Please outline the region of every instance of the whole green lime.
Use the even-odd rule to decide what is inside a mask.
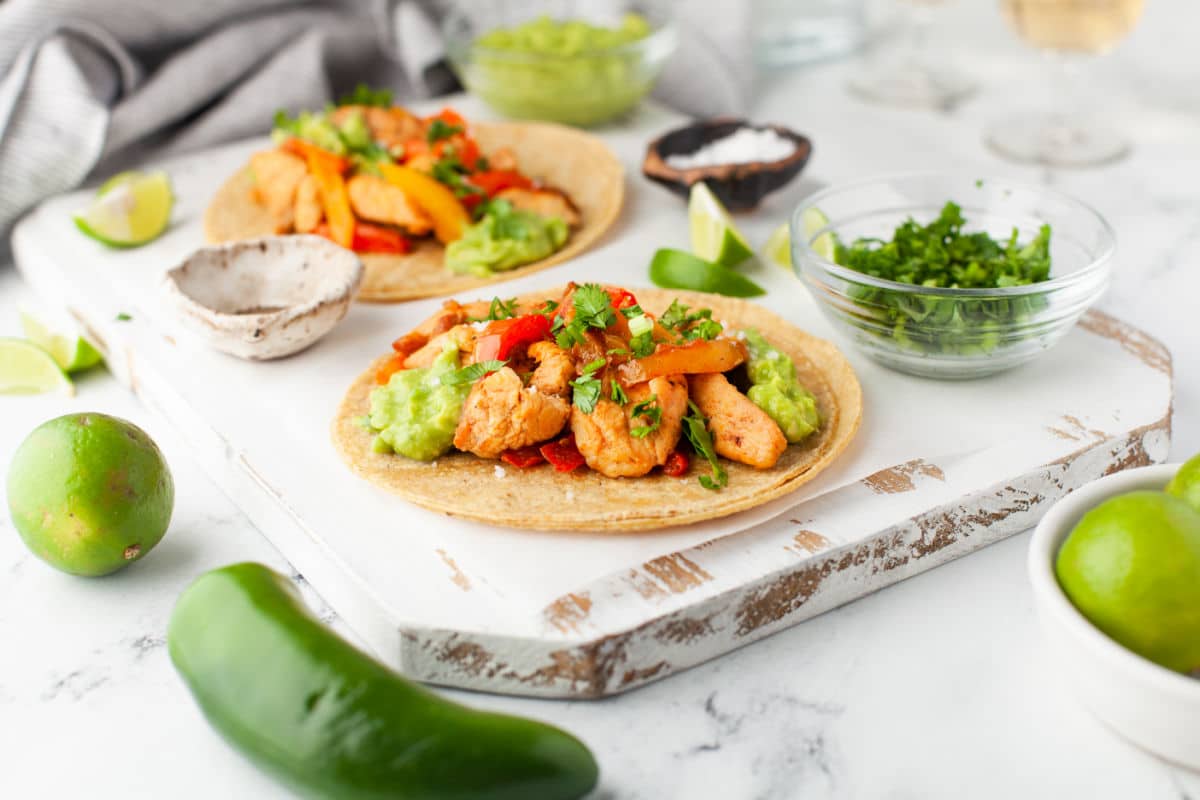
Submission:
[[[1188,502],[1193,508],[1200,512],[1200,455],[1197,455],[1182,465],[1176,474],[1166,486],[1165,491]]]
[[[111,573],[143,557],[160,541],[166,531],[173,511],[174,486],[171,474],[159,448],[145,432],[128,421],[98,413],[75,413],[51,420],[34,429],[16,451],[8,473],[7,496],[12,521],[27,546],[35,555],[58,569],[75,575],[96,576]]]
[[[1200,513],[1176,497],[1155,491],[1137,491],[1111,498],[1085,514],[1063,544],[1056,561],[1057,579],[1071,601],[1093,624],[1122,645],[1163,666],[1186,673],[1200,668]]]

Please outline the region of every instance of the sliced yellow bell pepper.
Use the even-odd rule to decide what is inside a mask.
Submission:
[[[319,151],[309,151],[305,154],[309,171],[314,176],[330,231],[330,238],[338,244],[348,249],[352,248],[356,224],[345,183],[336,161]]]
[[[378,168],[385,180],[401,189],[405,195],[431,218],[437,239],[445,245],[462,237],[464,230],[471,222],[468,211],[450,189],[435,179],[410,167],[393,164],[379,164]]]

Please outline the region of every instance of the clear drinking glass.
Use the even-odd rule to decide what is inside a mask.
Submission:
[[[1088,92],[1082,81],[1082,69],[1086,62],[1108,52],[1130,33],[1142,14],[1145,0],[1001,0],[1001,6],[1007,20],[1021,38],[1044,53],[1053,62],[1055,106],[1046,110],[1014,113],[992,124],[985,132],[985,141],[1000,154],[1016,160],[1056,166],[1086,166],[1117,160],[1129,151],[1128,139],[1114,126],[1111,115],[1106,118],[1090,112],[1082,103]]]
[[[872,47],[863,69],[850,80],[850,89],[869,100],[902,107],[949,108],[972,92],[975,84],[933,41],[938,8],[947,5],[948,0],[896,0],[897,19],[888,36],[881,37]]]
[[[806,63],[842,55],[856,49],[862,42],[864,29],[863,12],[863,0],[752,0],[752,35],[756,63],[769,68]]]

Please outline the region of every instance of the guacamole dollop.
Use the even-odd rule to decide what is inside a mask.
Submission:
[[[651,24],[642,15],[628,12],[616,26],[608,27],[577,20],[558,20],[545,16],[511,27],[494,29],[477,38],[465,68],[465,79],[470,88],[503,113],[518,118],[544,119],[577,125],[592,125],[609,119],[631,108],[650,90],[657,72],[644,61],[645,55],[639,48],[624,47],[651,34]]]
[[[789,443],[798,443],[820,427],[820,418],[815,398],[799,381],[794,363],[787,355],[770,345],[758,331],[751,329],[743,332],[750,356],[746,366],[752,384],[747,393],[748,398],[778,424]]]
[[[445,263],[451,271],[484,277],[544,258],[559,249],[568,239],[568,227],[565,221],[556,217],[545,217],[515,208],[504,200],[494,200],[489,203],[486,211],[479,221],[466,228],[461,238],[446,246]]]
[[[430,367],[405,370],[393,374],[388,383],[373,390],[370,399],[369,427],[376,432],[374,446],[375,452],[393,452],[416,460],[430,461],[447,452],[451,447],[464,402],[471,389],[470,382],[448,385],[442,382],[442,376],[453,372],[459,367],[459,353],[455,347],[449,346],[438,356]]]

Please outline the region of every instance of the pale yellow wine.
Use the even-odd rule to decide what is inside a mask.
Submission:
[[[1131,32],[1143,11],[1144,0],[1000,0],[1004,14],[1020,36],[1030,44],[1040,49],[1084,53],[1102,53],[1112,48]]]

